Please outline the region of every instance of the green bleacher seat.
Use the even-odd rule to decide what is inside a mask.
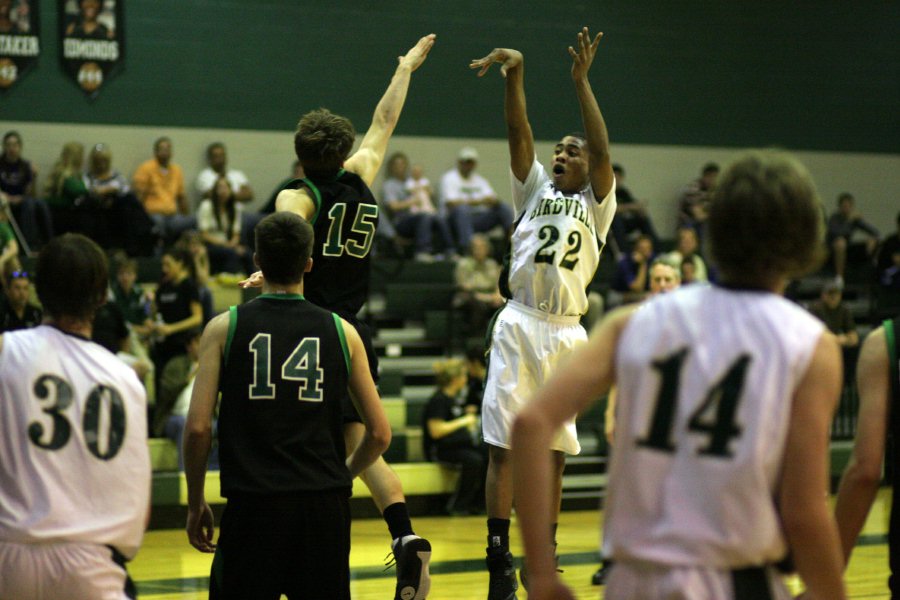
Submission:
[[[423,320],[426,310],[449,309],[454,291],[454,284],[442,284],[436,283],[426,284],[391,283],[386,285],[385,294],[385,312],[394,316],[400,316],[408,319]]]

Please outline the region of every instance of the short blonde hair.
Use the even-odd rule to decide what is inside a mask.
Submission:
[[[435,373],[438,386],[443,387],[449,384],[459,376],[467,373],[467,367],[465,361],[459,358],[451,358],[433,363],[433,369]]]

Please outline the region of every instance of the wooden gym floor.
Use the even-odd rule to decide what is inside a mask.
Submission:
[[[485,600],[487,593],[487,574],[484,568],[484,551],[486,536],[484,517],[430,517],[413,519],[417,533],[431,539],[433,550],[431,567],[432,588],[429,598],[433,600]],[[139,598],[155,600],[193,600],[206,598],[211,555],[201,554],[188,545],[186,536],[182,530],[161,530],[147,532],[140,553],[128,568],[138,587]],[[846,575],[850,597],[856,599],[889,599],[886,537],[891,492],[882,489],[872,510]],[[565,572],[562,576],[580,598],[602,598],[602,588],[590,586],[590,578],[596,569],[600,516],[596,511],[562,513],[558,534],[560,563]],[[353,522],[351,562],[353,580],[351,584],[352,598],[360,600],[385,600],[393,597],[394,569],[384,570],[383,559],[389,548],[388,530],[382,520],[364,519]],[[518,543],[518,531],[513,531],[513,553],[521,557],[521,547]],[[520,587],[519,597],[524,600],[526,595]],[[801,589],[792,580],[794,592]]]

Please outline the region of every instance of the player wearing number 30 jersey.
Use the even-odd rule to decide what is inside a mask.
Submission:
[[[49,242],[38,260],[37,293],[50,320],[37,327],[0,336],[0,598],[37,600],[65,598],[73,600],[134,598],[134,590],[123,564],[137,553],[145,527],[149,501],[151,472],[147,440],[146,393],[132,369],[90,339],[94,311],[105,301],[108,280],[105,255],[95,243],[82,236],[68,233]]]

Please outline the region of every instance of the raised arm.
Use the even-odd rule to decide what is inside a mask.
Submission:
[[[884,327],[871,333],[866,339],[862,347],[857,371],[857,383],[860,401],[857,430],[852,456],[840,482],[835,508],[835,515],[841,540],[845,564],[849,562],[852,551],[877,493],[880,484],[890,409],[890,397],[889,362]]]
[[[843,564],[837,526],[828,506],[829,456],[830,430],[833,416],[840,393],[842,368],[840,351],[836,339],[829,333],[824,333],[818,343],[806,372],[799,384],[793,398],[783,460],[778,503],[786,537],[799,574],[806,585],[809,598],[841,600],[846,597],[841,575]]]
[[[614,180],[610,159],[608,132],[598,104],[588,78],[588,73],[595,56],[596,50],[604,33],[598,33],[592,42],[587,27],[578,34],[577,48],[569,46],[568,50],[573,59],[571,74],[575,83],[576,93],[579,102],[589,158],[589,177],[596,198],[603,199],[612,187]]]
[[[357,174],[371,187],[384,158],[389,140],[398,122],[408,91],[411,75],[425,60],[435,42],[436,34],[430,34],[423,37],[405,55],[398,58],[399,63],[388,88],[376,107],[371,125],[365,135],[358,150],[345,161],[345,169]]]
[[[470,64],[470,68],[479,69],[478,76],[483,77],[493,63],[501,63],[500,73],[505,79],[505,101],[504,108],[510,153],[511,169],[517,180],[524,182],[528,175],[535,157],[533,133],[527,115],[524,87],[524,65],[522,52],[506,48],[495,48],[491,53],[480,59],[473,60]]]

